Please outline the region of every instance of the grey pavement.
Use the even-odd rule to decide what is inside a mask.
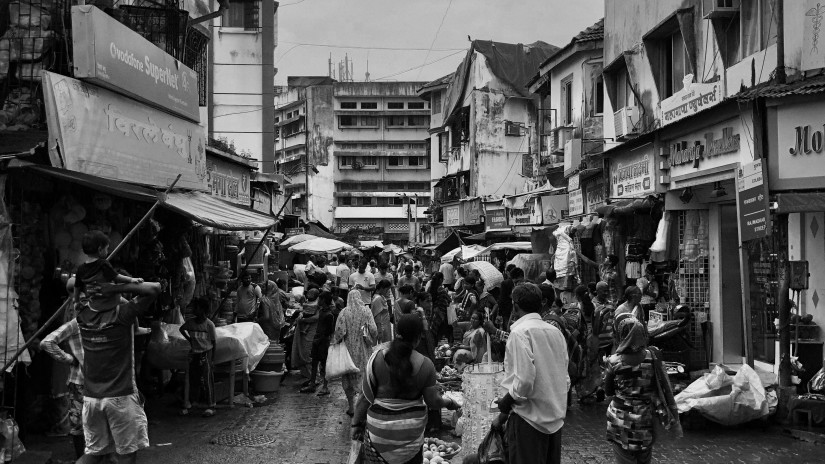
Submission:
[[[273,400],[255,407],[220,408],[214,418],[202,418],[197,414],[179,418],[173,397],[169,395],[160,400],[150,400],[149,412],[151,448],[139,452],[139,462],[201,463],[288,464],[345,463],[349,450],[349,419],[344,413],[346,403],[339,383],[331,384],[332,396],[322,397],[298,393],[296,380],[288,378]],[[686,430],[683,439],[661,438],[654,448],[654,462],[671,463],[770,463],[796,464],[825,462],[825,447],[795,440],[782,434],[777,427],[726,428],[719,426],[706,425],[698,430]],[[574,406],[569,410],[563,434],[563,463],[613,463],[611,446],[605,440],[604,403],[595,405]],[[57,461],[71,461],[72,455],[65,439],[52,438],[27,444],[31,450],[51,449]]]

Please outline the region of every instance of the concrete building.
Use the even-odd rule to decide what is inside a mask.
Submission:
[[[329,228],[333,222],[334,177],[335,165],[332,154],[334,130],[333,103],[333,80],[328,77],[290,77],[286,87],[279,87],[275,96],[275,126],[276,130],[275,151],[276,172],[284,177],[284,194],[282,201],[287,201],[286,212],[300,217],[307,222],[317,221]]]
[[[231,2],[221,15],[212,22],[211,28],[212,34],[209,48],[208,105],[206,124],[210,139],[226,138],[227,142],[232,143],[239,154],[250,156],[260,162],[261,172],[269,173],[274,171],[274,112],[272,105],[274,94],[274,55],[277,44],[277,2],[273,0],[241,0]],[[218,1],[214,0],[212,11],[218,11]]]
[[[536,135],[537,115],[540,97],[529,93],[526,86],[538,68],[558,47],[539,42],[529,45],[500,43],[488,41],[474,41],[465,58],[445,88],[446,78],[429,84],[420,90],[420,94],[432,104],[441,103],[440,117],[431,121],[431,148],[437,147],[439,163],[444,165],[433,171],[440,177],[432,177],[434,205],[430,208],[432,232],[428,239],[436,244],[445,238],[449,229],[460,227],[475,232],[482,231],[480,198],[499,198],[532,189],[542,180],[537,178],[538,151],[539,141]],[[461,204],[468,199],[466,208]]]
[[[415,225],[425,219],[425,211],[430,201],[430,162],[427,145],[430,116],[429,103],[419,100],[417,92],[424,82],[342,82],[334,84],[334,115],[335,199],[331,205],[335,213],[334,233],[339,234],[372,231],[370,235],[380,234],[383,240],[397,244],[420,241]]]

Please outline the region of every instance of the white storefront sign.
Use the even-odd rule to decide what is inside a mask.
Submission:
[[[654,178],[655,174],[655,167],[652,146],[648,149],[641,149],[626,155],[620,155],[611,160],[611,170],[610,174],[611,184],[611,197],[616,199],[641,197],[655,192]]]

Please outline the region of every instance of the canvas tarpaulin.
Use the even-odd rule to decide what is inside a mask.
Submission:
[[[276,221],[274,217],[265,215],[252,210],[248,210],[201,192],[192,192],[174,191],[167,194],[162,205],[201,224],[225,230],[265,230],[275,225]]]

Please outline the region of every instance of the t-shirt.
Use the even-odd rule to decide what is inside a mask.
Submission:
[[[197,322],[194,318],[186,321],[180,328],[181,331],[187,331],[189,338],[192,353],[202,353],[210,351],[215,347],[216,337],[215,325],[211,320],[207,319],[201,322]]]
[[[410,285],[415,291],[419,291],[421,286],[420,281],[417,277],[413,276],[408,277],[405,275],[400,277],[398,281],[398,289],[406,285]]]
[[[257,310],[258,304],[262,295],[260,287],[255,284],[251,284],[252,289],[248,286],[240,286],[237,290],[236,314],[240,316],[248,316],[255,313]]]
[[[336,276],[341,279],[338,287],[345,290],[349,289],[349,281],[352,271],[347,264],[339,264],[336,271]]]
[[[84,355],[83,365],[85,396],[96,398],[108,398],[131,395],[137,392],[134,375],[133,326],[138,318],[148,313],[156,296],[138,296],[126,303],[106,311],[97,311],[85,306],[76,317],[79,325]]]
[[[443,283],[447,285],[452,285],[455,281],[455,273],[453,265],[448,262],[441,265],[439,271],[444,275]]]
[[[318,343],[328,340],[332,335],[335,329],[335,318],[331,311],[327,310],[319,312],[319,317],[313,342]]]
[[[352,289],[357,285],[367,288],[375,286],[375,276],[369,272],[362,274],[359,272],[353,272],[349,279],[349,285]],[[370,290],[360,289],[362,300],[365,305],[371,303],[371,295],[372,291]]]
[[[393,275],[390,273],[383,274],[382,275],[380,271],[374,275],[375,279],[376,285],[382,281],[385,280],[389,280],[390,284],[394,284],[395,279]]]
[[[81,264],[76,271],[76,287],[78,291],[87,295],[93,308],[100,311],[113,308],[119,303],[120,297],[119,293],[102,294],[100,293],[104,284],[112,284],[118,275],[108,260],[103,258],[100,258],[94,261]]]

